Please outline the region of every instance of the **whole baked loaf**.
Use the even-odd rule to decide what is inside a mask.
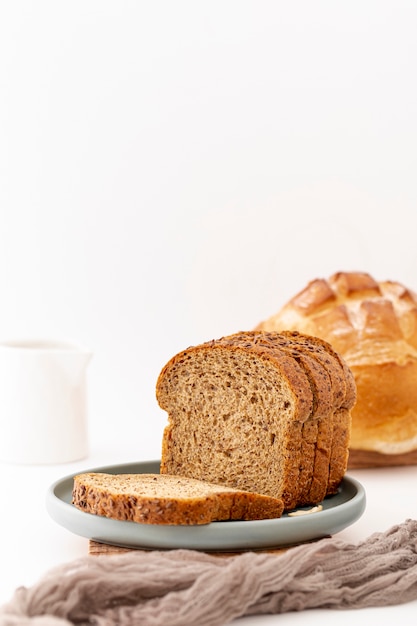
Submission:
[[[193,525],[206,524],[213,521],[236,520],[254,520],[281,517],[283,510],[283,502],[273,498],[196,480],[177,476],[153,474],[112,474],[91,472],[75,475],[71,502],[82,511],[119,520],[123,520],[146,524],[169,525]]]
[[[351,372],[343,360],[327,342],[296,333],[249,331],[235,334],[188,348],[175,356],[163,368],[157,381],[156,392],[158,403],[168,414],[168,423],[163,433],[161,473],[187,476],[281,499],[287,510],[303,505],[319,503],[328,494],[335,493],[346,471],[350,433],[351,409],[356,399],[355,386]]]
[[[260,324],[257,330],[280,331],[284,329],[292,329],[318,336],[330,343],[338,353],[342,355],[354,375],[357,391],[357,402],[352,411],[352,427],[349,466],[378,465],[417,462],[417,294],[398,282],[388,281],[379,282],[367,273],[357,272],[338,272],[326,279],[313,280],[274,315]]]

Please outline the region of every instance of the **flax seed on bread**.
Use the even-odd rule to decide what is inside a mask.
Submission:
[[[335,472],[334,466],[331,462],[332,447],[333,443],[335,414],[344,400],[346,385],[343,374],[343,392],[341,394],[338,383],[333,387],[336,371],[339,373],[338,363],[332,363],[333,356],[326,349],[325,345],[317,345],[315,338],[289,332],[283,332],[277,340],[284,349],[288,346],[304,360],[309,359],[310,367],[309,380],[314,387],[318,403],[316,410],[317,423],[314,444],[314,451],[313,470],[310,475],[301,500],[307,502],[319,502],[332,491],[329,486],[329,482]],[[345,471],[337,472],[339,484]],[[325,359],[321,353],[321,350],[325,351]],[[321,396],[323,402],[319,402]]]
[[[300,343],[297,338],[282,334],[274,339],[281,350],[288,354],[298,362],[306,375],[313,393],[313,408],[310,418],[303,424],[302,435],[302,448],[301,452],[302,460],[299,476],[297,502],[321,501],[327,493],[327,483],[329,467],[329,458],[319,467],[321,462],[318,441],[319,433],[322,440],[324,432],[327,437],[327,445],[322,444],[322,448],[328,451],[328,458],[330,454],[331,434],[331,417],[334,410],[331,383],[328,373]]]
[[[281,517],[283,510],[283,502],[267,496],[245,492],[222,485],[216,485],[194,479],[177,476],[153,474],[112,474],[91,472],[75,475],[72,499],[72,503],[82,511],[119,520],[130,521],[145,524],[170,525],[197,525],[209,523],[213,521],[236,520],[254,520]]]
[[[343,441],[342,448],[332,455],[332,431],[337,410],[344,404],[348,418],[355,398],[346,399],[347,384],[340,363],[335,360],[330,345],[327,354],[330,365],[326,368],[312,353],[325,350],[325,344],[320,344],[320,349],[305,336],[289,335],[260,331],[247,331],[188,348],[172,358],[161,371],[156,387],[157,401],[168,414],[168,423],[164,431],[162,447],[161,473],[188,476],[282,499],[287,510],[306,504],[316,504],[328,493],[332,493],[341,481],[346,468],[347,442]],[[332,366],[334,379],[341,377],[338,389],[330,374]]]
[[[291,337],[296,339],[314,358],[318,360],[330,376],[332,387],[335,391],[334,395],[333,412],[330,429],[331,439],[330,458],[326,455],[328,436],[323,423],[317,448],[318,462],[322,463],[323,469],[317,473],[318,477],[323,474],[326,463],[329,469],[327,494],[335,493],[342,477],[346,471],[348,462],[351,426],[351,412],[356,402],[356,384],[352,373],[344,360],[329,343],[316,336],[304,335],[296,331],[283,331],[284,337]]]

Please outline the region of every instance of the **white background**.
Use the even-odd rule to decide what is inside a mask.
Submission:
[[[416,38],[417,5],[412,1],[216,1],[28,1],[0,2],[0,338],[35,337],[70,338],[84,343],[95,352],[89,369],[90,443],[94,446],[96,432],[107,433],[109,448],[122,457],[127,447],[141,458],[158,457],[165,416],[156,404],[154,389],[159,370],[172,355],[190,345],[253,326],[273,313],[311,279],[341,270],[367,270],[378,279],[395,279],[417,289],[416,212],[417,133]]]
[[[154,398],[157,374],[170,357],[187,346],[239,330],[253,328],[311,280],[341,270],[369,271],[378,280],[393,279],[417,290],[417,4],[412,0],[297,1],[115,1],[0,0],[0,339],[44,337],[74,339],[95,352],[88,371],[91,458],[108,463],[158,458],[165,417]],[[20,583],[32,583],[51,563],[85,552],[85,543],[49,521],[43,509],[32,509],[33,535],[19,515],[10,554],[25,554],[25,573],[19,563],[9,567],[9,591]],[[358,474],[370,488],[368,515],[357,527],[364,535],[402,521],[381,497],[385,485],[372,489],[374,475]],[[70,472],[73,467],[55,469],[37,468],[30,474],[39,489],[26,496],[35,508],[50,481]],[[49,535],[49,552],[37,540],[40,527]],[[15,471],[22,486],[26,484],[24,468]],[[0,431],[7,427],[7,416],[0,412]],[[403,500],[404,515],[415,516],[415,508],[408,508]]]

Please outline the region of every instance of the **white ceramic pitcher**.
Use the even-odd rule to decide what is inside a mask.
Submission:
[[[0,461],[24,464],[47,464],[71,462],[84,458],[88,453],[86,379],[87,366],[92,356],[90,351],[76,344],[60,341],[29,340],[0,342]]]

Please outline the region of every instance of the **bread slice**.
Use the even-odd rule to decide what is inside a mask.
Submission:
[[[155,386],[159,405],[168,412],[169,422],[164,431],[161,461],[161,473],[184,475],[266,495],[283,500],[286,508],[294,508],[297,504],[296,492],[302,458],[303,423],[312,416],[313,398],[309,381],[300,365],[291,357],[285,354],[268,334],[242,332],[190,348],[172,358],[162,371]]]
[[[272,332],[247,331],[191,347],[175,356],[164,367],[157,381],[156,392],[159,404],[168,414],[168,423],[164,431],[162,447],[161,473],[188,476],[282,499],[287,510],[303,504],[317,504],[327,493],[332,435],[327,432],[327,444],[321,434],[331,429],[335,405],[329,372],[304,349],[304,342]],[[318,462],[325,446],[327,463]]]
[[[334,391],[332,424],[330,429],[331,433],[330,458],[328,458],[328,431],[320,432],[320,439],[323,443],[318,442],[317,449],[322,464],[329,466],[327,490],[328,495],[335,493],[347,468],[348,462],[351,427],[351,412],[356,402],[356,384],[352,373],[345,361],[334,349],[329,343],[319,337],[302,334],[297,331],[283,331],[282,336],[293,339],[304,346],[312,356],[320,362],[327,371],[331,379]]]
[[[281,517],[284,508],[282,500],[193,479],[178,476],[154,474],[111,474],[90,472],[74,476],[72,503],[82,511],[119,520],[125,520],[145,524],[170,525],[196,525],[205,524],[218,520],[254,520]]]
[[[326,428],[328,437],[327,452],[330,457],[331,437],[331,419],[333,408],[331,383],[327,371],[304,348],[302,344],[293,338],[282,334],[275,339],[281,350],[296,360],[304,371],[309,382],[313,395],[313,410],[310,418],[304,422],[302,432],[302,443],[300,472],[298,482],[298,493],[297,498],[298,504],[307,504],[313,502],[319,502],[326,496],[329,462],[329,457],[323,467],[318,467],[318,461],[317,447],[319,432]]]
[[[312,459],[308,454],[303,454],[302,468],[299,484],[300,490],[298,498],[300,504],[319,502],[327,495],[333,427],[333,415],[338,406],[332,387],[332,381],[327,368],[315,354],[314,343],[306,336],[301,337],[291,333],[282,333],[277,340],[282,349],[289,352],[304,368],[311,385],[315,401],[313,413],[313,426],[310,419],[303,425],[303,439],[307,448],[307,443],[312,447]]]

